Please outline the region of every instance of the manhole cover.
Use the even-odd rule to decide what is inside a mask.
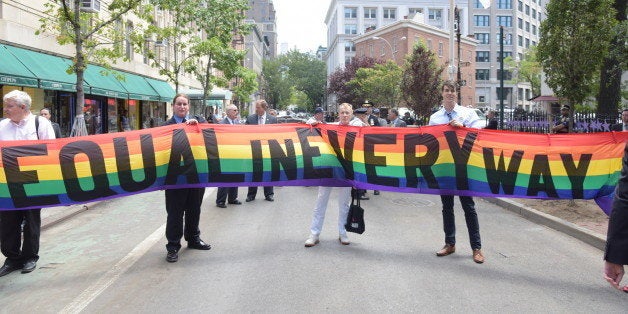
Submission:
[[[393,203],[397,205],[405,206],[424,207],[432,206],[435,204],[431,201],[427,200],[418,198],[406,197],[402,197],[400,198],[396,198],[392,200],[392,204]]]

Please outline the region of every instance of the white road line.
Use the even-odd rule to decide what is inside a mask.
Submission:
[[[124,273],[138,261],[141,257],[147,253],[149,249],[162,239],[165,233],[166,224],[164,223],[116,264],[96,282],[85,290],[69,304],[65,308],[60,311],[60,313],[79,313],[86,307],[104,291],[110,286]],[[215,187],[205,192],[204,201],[213,191]]]

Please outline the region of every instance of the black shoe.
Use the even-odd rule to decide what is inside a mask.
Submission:
[[[369,200],[369,197],[363,195],[358,197],[360,198],[358,199],[363,200]]]
[[[227,203],[229,204],[240,205],[243,203],[238,200],[234,200],[236,201],[231,201]]]
[[[376,195],[380,195],[380,191],[378,190],[374,190],[373,194]]]
[[[23,274],[32,272],[36,267],[36,262],[38,262],[34,259],[30,259],[26,261],[21,271]]]
[[[217,203],[217,204],[216,206],[220,208],[226,208],[228,207],[224,204],[226,203]]]
[[[267,196],[265,198],[266,201],[273,202],[274,200],[273,196],[271,195]]]
[[[167,262],[173,263],[178,261],[178,252],[174,251],[168,251],[166,258]]]
[[[247,197],[246,200],[246,202],[250,202],[256,199],[254,198],[256,197]]]
[[[15,267],[11,265],[4,264],[0,269],[0,277],[4,276],[14,271],[20,269],[17,267]]]
[[[199,239],[193,242],[188,242],[188,248],[192,249],[203,250],[210,250],[212,246],[206,243],[200,239]]]

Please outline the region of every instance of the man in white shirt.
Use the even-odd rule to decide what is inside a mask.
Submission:
[[[261,99],[255,102],[255,113],[248,116],[246,120],[246,124],[252,125],[256,125],[277,124],[277,118],[267,113],[269,106],[265,100]],[[274,190],[273,186],[264,186],[264,190],[265,200],[270,202],[274,201]],[[253,186],[248,188],[246,202],[254,201],[257,194],[258,187]]]
[[[442,108],[430,116],[429,125],[437,125],[448,124],[454,127],[482,128],[483,126],[475,110],[461,106],[456,103],[457,98],[456,83],[452,81],[444,81],[442,88],[442,95],[443,99]],[[463,208],[473,254],[473,260],[477,263],[483,263],[485,260],[481,250],[481,243],[478,219],[473,198],[469,196],[460,196],[460,201]],[[455,252],[455,218],[453,209],[454,201],[454,195],[441,195],[441,199],[443,207],[442,211],[445,237],[445,246],[435,254],[438,256],[446,256]]]
[[[41,209],[32,209],[28,210],[6,210],[0,211],[0,240],[2,253],[6,258],[4,264],[0,269],[0,277],[8,274],[13,271],[20,269],[22,273],[28,273],[33,271],[39,258],[38,254],[41,223],[40,213]],[[50,121],[45,118],[40,118],[30,112],[31,104],[31,97],[23,91],[14,90],[3,96],[3,109],[4,119],[0,123],[0,141],[21,140],[55,139],[55,134]],[[21,237],[22,233],[21,226],[23,220],[25,224],[23,230],[24,238],[23,244]]]

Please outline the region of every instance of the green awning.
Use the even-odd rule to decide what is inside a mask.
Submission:
[[[145,100],[152,101],[160,101],[160,95],[153,88],[143,77],[133,74],[125,72],[119,72],[124,75],[124,81],[120,81],[129,94],[129,99]]]
[[[160,101],[167,102],[172,102],[173,99],[175,95],[175,91],[174,90],[167,82],[150,78],[144,78],[160,96]]]
[[[222,106],[223,102],[222,100],[206,100],[205,103],[206,107],[207,106],[219,107]]]
[[[84,73],[84,79],[91,88],[91,94],[109,97],[127,99],[129,95],[120,82],[112,74],[106,75],[108,71],[102,67],[94,65],[88,65],[86,70]]]
[[[0,44],[0,84],[5,84],[9,85],[33,87],[38,87],[38,83],[36,78],[33,73],[28,70],[19,60],[8,51],[6,46]]]
[[[68,65],[64,58],[10,46],[5,46],[7,50],[34,74],[39,80],[39,87],[43,89],[69,91],[76,91],[76,76],[67,73]]]

